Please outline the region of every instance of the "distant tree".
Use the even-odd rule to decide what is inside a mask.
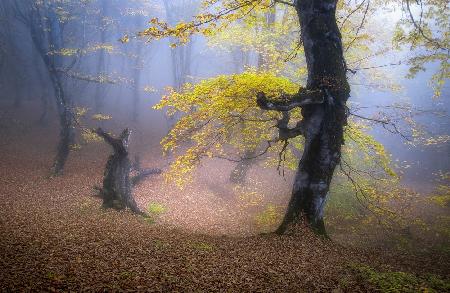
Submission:
[[[64,84],[64,76],[63,72],[70,70],[78,56],[74,55],[72,63],[66,64],[63,57],[66,47],[66,42],[64,32],[66,21],[64,12],[61,7],[52,1],[45,1],[37,2],[31,0],[27,1],[13,1],[15,15],[18,20],[22,22],[29,32],[31,39],[36,50],[42,59],[50,78],[53,87],[54,95],[59,116],[60,128],[60,136],[56,155],[52,169],[52,174],[57,175],[62,172],[70,151],[71,146],[74,141],[74,114],[72,109],[73,105],[69,95],[66,94]]]
[[[75,132],[78,116],[74,100],[75,88],[79,88],[79,82],[116,84],[121,80],[110,76],[103,72],[98,75],[93,75],[82,72],[83,68],[81,65],[88,55],[101,51],[111,51],[111,47],[103,43],[88,43],[89,35],[95,35],[99,28],[96,18],[86,16],[93,15],[89,11],[93,9],[90,2],[69,1],[47,0],[43,1],[31,0],[18,1],[8,0],[6,3],[9,10],[28,32],[34,48],[40,58],[51,83],[60,125],[60,132],[58,146],[51,173],[55,175],[61,174],[71,150],[75,143]],[[34,61],[34,65],[39,65],[39,61]],[[87,32],[86,28],[94,28]]]
[[[4,74],[3,80],[5,88],[14,88],[14,90],[9,90],[8,93],[14,98],[14,107],[18,108],[22,105],[24,94],[24,72],[27,72],[24,68],[25,63],[22,54],[21,46],[15,41],[16,35],[10,28],[13,22],[13,16],[10,14],[8,2],[4,2],[0,3],[0,20],[2,27],[0,30],[0,34],[2,41],[0,41],[0,72]]]
[[[193,41],[180,46],[172,46],[171,55],[173,83],[175,88],[180,88],[183,84],[187,82],[187,77],[191,74],[192,54]],[[199,0],[187,0],[177,1],[163,0],[163,2],[165,9],[167,21],[170,25],[174,25],[179,22],[189,19],[196,14],[199,4]],[[171,41],[176,43],[176,38],[172,38]]]
[[[106,45],[106,39],[107,31],[110,25],[108,18],[108,10],[109,2],[105,0],[100,0],[98,4],[99,4],[99,14],[97,19],[98,23],[97,25],[100,37],[99,39],[99,43],[102,47]],[[103,110],[103,105],[105,97],[105,85],[101,83],[97,83],[96,87],[94,99],[94,110],[97,114]],[[96,70],[98,75],[103,75],[106,71],[106,56],[107,58],[106,50],[102,49],[98,51],[97,66]]]

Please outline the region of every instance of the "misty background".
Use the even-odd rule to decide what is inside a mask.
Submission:
[[[198,10],[198,1],[81,1],[74,14],[76,19],[68,22],[64,27],[66,45],[62,46],[63,51],[53,53],[62,55],[62,64],[71,68],[63,82],[72,107],[86,110],[90,114],[80,119],[85,127],[102,126],[117,132],[128,126],[134,131],[132,142],[133,152],[162,167],[167,167],[170,157],[163,158],[159,143],[176,121],[162,111],[151,109],[166,92],[166,87],[180,88],[186,82],[195,83],[203,79],[223,74],[241,73],[245,70],[243,59],[236,60],[236,54],[209,46],[206,37],[196,36],[187,44],[172,49],[170,39],[150,40],[137,34],[149,27],[150,18],[157,17],[172,24],[191,18]],[[14,1],[4,1],[2,5],[2,37],[0,93],[1,120],[16,121],[16,129],[3,129],[2,143],[14,149],[14,140],[7,139],[6,132],[11,131],[24,138],[36,126],[46,135],[39,136],[43,143],[48,140],[55,141],[58,135],[58,120],[51,80],[30,34],[30,29],[17,13]],[[447,114],[437,115],[433,112],[446,113],[450,108],[448,98],[450,86],[444,86],[440,97],[434,98],[432,89],[429,85],[431,76],[437,69],[438,64],[428,64],[425,72],[420,72],[412,79],[405,78],[409,68],[407,61],[413,53],[406,47],[400,50],[392,50],[370,59],[375,69],[368,68],[349,75],[352,90],[350,102],[368,107],[360,112],[368,116],[376,114],[384,106],[400,103],[406,103],[424,113],[412,117],[432,135],[448,135],[450,124]],[[399,135],[390,133],[378,125],[370,131],[385,147],[399,167],[404,184],[420,192],[428,193],[434,190],[437,173],[450,171],[450,143],[414,146]],[[399,16],[395,10],[387,12],[378,21],[383,24],[386,35],[394,28]],[[247,52],[245,63],[250,67],[257,67],[257,53]],[[278,189],[287,194],[290,187],[289,181],[278,180]],[[98,114],[113,118],[94,120],[85,118]],[[391,47],[389,39],[381,38],[379,45]],[[269,169],[265,175],[271,178],[279,176],[277,172]],[[376,70],[384,79],[369,80]],[[227,190],[214,190],[227,198]],[[208,186],[213,189],[214,179],[209,178]],[[87,152],[92,149],[83,150],[83,145],[78,152]],[[386,86],[387,80],[396,87]]]

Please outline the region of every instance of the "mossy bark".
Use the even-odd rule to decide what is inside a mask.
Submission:
[[[304,48],[308,71],[307,90],[321,92],[324,103],[306,105],[302,107],[303,125],[305,140],[305,148],[296,173],[292,194],[284,219],[277,230],[279,234],[285,233],[291,225],[301,222],[304,218],[317,233],[326,235],[323,217],[324,209],[335,167],[339,164],[341,155],[341,147],[344,141],[344,127],[347,122],[346,102],[349,96],[350,90],[346,75],[346,69],[340,32],[336,22],[336,0],[303,0],[295,3],[301,26],[301,38]]]

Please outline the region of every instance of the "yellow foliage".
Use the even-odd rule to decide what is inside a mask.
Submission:
[[[102,113],[98,113],[93,115],[90,117],[94,120],[102,121],[105,120],[110,120],[112,117],[110,115],[100,114]]]

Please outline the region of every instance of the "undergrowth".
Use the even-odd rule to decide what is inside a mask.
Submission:
[[[391,293],[402,292],[450,292],[450,279],[443,279],[436,275],[430,274],[423,276],[417,276],[413,274],[399,271],[395,272],[390,271],[380,272],[369,266],[361,264],[350,264],[349,266],[356,276],[362,280],[368,282],[381,292]]]

